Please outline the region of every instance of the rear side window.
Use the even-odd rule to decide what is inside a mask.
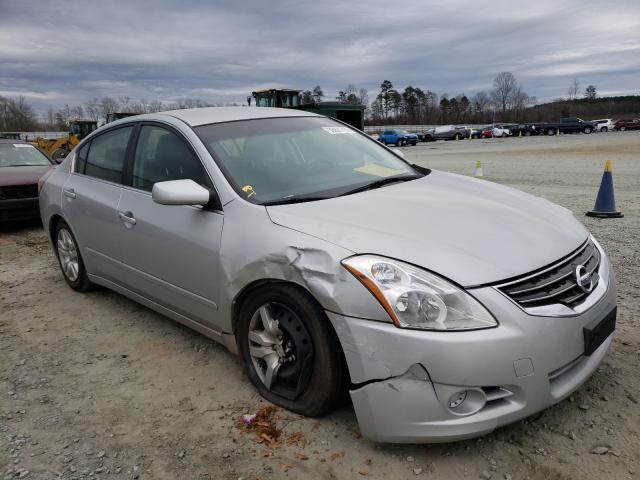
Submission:
[[[211,187],[210,182],[199,159],[194,155],[184,140],[175,133],[159,126],[146,125],[141,128],[133,166],[132,186],[142,190],[151,191],[154,183],[173,180],[190,179],[203,186]]]
[[[121,183],[123,168],[125,161],[127,146],[134,127],[130,126],[110,131],[97,137],[91,141],[89,150],[84,167],[84,174],[100,179],[116,183]]]

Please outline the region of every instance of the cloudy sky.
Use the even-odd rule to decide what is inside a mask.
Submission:
[[[410,84],[442,94],[474,93],[490,88],[492,80],[499,71],[512,71],[529,94],[544,102],[566,94],[570,83],[576,77],[584,89],[589,83],[597,86],[599,95],[640,94],[640,1],[536,0],[527,2],[494,0],[468,2],[451,0],[400,2],[370,0],[330,1],[222,0],[210,1],[130,0],[124,1],[0,0],[0,96],[25,96],[38,112],[107,95],[168,101],[188,97],[215,102],[244,102],[248,93],[263,86],[285,86],[308,89],[319,83],[329,98],[350,83],[366,88],[373,99],[383,79],[390,79],[398,89]]]

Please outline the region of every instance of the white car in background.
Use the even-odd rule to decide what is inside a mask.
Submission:
[[[600,132],[605,132],[614,130],[614,127],[615,123],[613,119],[599,119],[597,120],[593,120],[592,122],[594,123],[595,127],[594,126],[595,131]]]

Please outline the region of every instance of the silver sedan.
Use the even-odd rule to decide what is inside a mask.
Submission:
[[[138,116],[111,123],[90,135],[45,179],[40,194],[40,212],[68,286],[83,293],[97,284],[115,290],[220,342],[240,356],[252,383],[268,401],[308,416],[320,416],[334,409],[350,394],[363,436],[379,441],[408,442],[448,441],[476,436],[535,413],[565,398],[588,378],[606,354],[615,325],[616,295],[610,262],[598,243],[567,209],[507,187],[412,165],[398,153],[340,122],[302,111],[262,108],[202,108]]]

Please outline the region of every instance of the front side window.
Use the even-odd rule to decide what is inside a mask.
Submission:
[[[84,173],[90,143],[85,143],[78,151],[76,155],[75,166],[75,171],[79,173]]]
[[[416,170],[376,142],[334,120],[318,117],[292,117],[249,120],[206,125],[194,129],[220,165],[227,178],[238,193],[251,202],[262,204],[310,195],[325,198],[346,193],[353,189],[384,179],[416,176]]]
[[[160,126],[146,125],[141,128],[133,165],[132,187],[151,192],[154,183],[158,182],[183,179],[190,179],[201,185],[209,187],[210,183],[201,162],[192,152],[184,140],[175,133]]]
[[[133,127],[129,126],[107,132],[95,138],[91,142],[86,160],[84,164],[84,171],[78,171],[80,173],[100,179],[116,183],[121,183],[122,179],[122,173],[126,155],[127,147]]]

